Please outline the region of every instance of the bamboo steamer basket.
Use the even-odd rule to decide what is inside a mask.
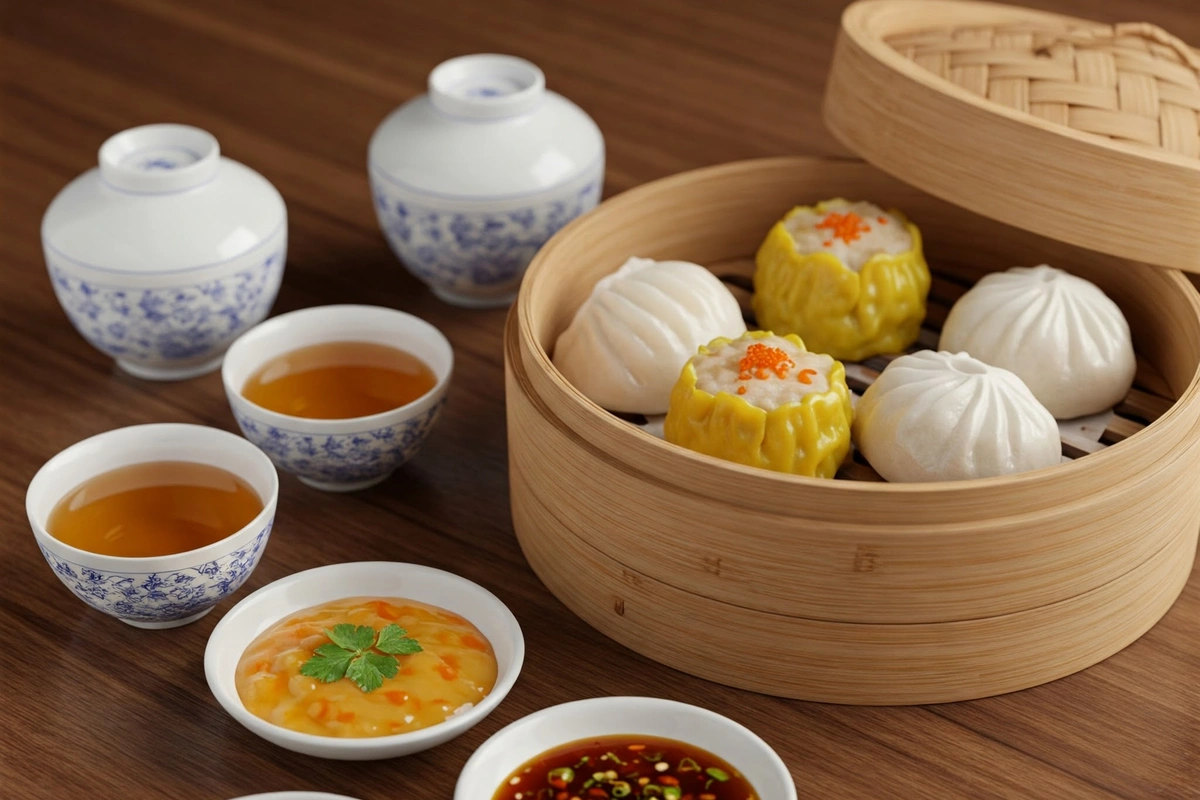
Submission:
[[[903,704],[955,701],[1017,690],[1068,675],[1119,651],[1146,631],[1170,608],[1190,574],[1200,527],[1200,495],[1193,487],[1200,432],[1200,298],[1182,273],[1140,263],[1118,248],[1098,253],[1028,224],[1017,228],[923,189],[864,162],[784,157],[724,165],[656,181],[620,195],[561,231],[533,260],[506,329],[506,385],[513,521],[523,551],[540,578],[574,612],[611,638],[663,664],[729,685],[786,697],[854,704]],[[1093,281],[1117,301],[1130,323],[1140,364],[1135,386],[1097,441],[1067,435],[1062,466],[996,479],[928,484],[883,484],[864,462],[849,462],[834,482],[745,468],[675,447],[596,406],[564,380],[550,361],[553,345],[595,283],[631,255],[699,262],[730,283],[746,306],[754,253],[773,222],[794,205],[837,195],[864,198],[903,210],[921,226],[934,279],[921,347],[933,347],[950,304],[983,273],[1047,261]],[[878,358],[852,370],[852,388],[861,391],[887,362]],[[713,652],[713,631],[737,631],[735,651]],[[891,0],[850,7],[846,25],[861,11],[913,3]],[[835,60],[830,86],[844,73]]]

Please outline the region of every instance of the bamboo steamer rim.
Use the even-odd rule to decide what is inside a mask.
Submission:
[[[1072,488],[1085,479],[1094,492],[1109,485],[1134,480],[1154,463],[1182,458],[1188,449],[1176,446],[1200,436],[1200,370],[1193,374],[1187,386],[1162,416],[1128,439],[1080,459],[1039,470],[994,478],[918,483],[891,483],[817,479],[754,468],[711,457],[668,443],[612,415],[581,393],[559,372],[534,332],[540,327],[535,315],[539,296],[565,243],[609,215],[625,213],[698,182],[722,182],[740,174],[770,174],[822,164],[860,165],[854,160],[784,156],[736,162],[697,169],[662,178],[623,192],[561,229],[534,257],[524,277],[514,309],[518,337],[517,352],[508,355],[542,412],[551,414],[540,392],[551,392],[556,405],[567,410],[571,418],[555,420],[607,458],[641,469],[640,462],[673,460],[681,466],[669,473],[645,474],[645,478],[691,493],[698,480],[732,505],[762,510],[765,496],[777,490],[787,501],[778,505],[781,512],[791,503],[818,497],[822,503],[849,509],[854,502],[886,497],[931,503],[959,501],[980,494],[993,498],[1039,486],[1043,504],[1023,506],[1025,513],[1056,505],[1051,488],[1058,484]],[[1148,270],[1145,279],[1169,282],[1181,295],[1192,315],[1200,322],[1200,295],[1182,274],[1174,270]],[[984,516],[965,515],[955,528],[960,532],[969,520],[993,518],[995,513]]]
[[[1160,103],[1155,87],[1136,84],[1149,76],[1115,71],[1108,77],[1122,86],[1101,87],[1074,80],[1058,82],[1060,91],[1105,89],[1132,108],[1088,108],[1086,99],[1068,112],[1081,121],[1053,121],[966,89],[994,64],[1028,75],[1042,48],[988,53],[982,44],[975,75],[967,76],[970,68],[954,68],[944,77],[896,48],[919,34],[1003,33],[1007,25],[1068,47],[1120,50],[1121,40],[1145,39],[1147,72],[1168,68],[1195,75],[1181,91],[1189,96],[1173,110],[1189,110],[1187,126],[1200,127],[1200,54],[1168,33],[1148,23],[1103,24],[1048,12],[973,0],[859,0],[845,9],[822,112],[828,127],[842,143],[880,169],[935,196],[988,217],[1068,243],[1154,265],[1200,274],[1200,133],[1188,137],[1187,155],[1150,142],[1139,143],[1087,130],[1086,114],[1105,115],[1104,125],[1146,127],[1168,125],[1170,121],[1135,106]],[[920,53],[930,59],[953,49],[934,47]]]

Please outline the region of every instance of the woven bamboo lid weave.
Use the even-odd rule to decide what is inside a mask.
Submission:
[[[825,118],[833,133],[871,163],[931,193],[987,216],[1080,246],[1200,274],[1200,54],[1168,32],[1147,23],[1107,25],[1010,6],[952,0],[863,0],[846,9],[826,95]]]

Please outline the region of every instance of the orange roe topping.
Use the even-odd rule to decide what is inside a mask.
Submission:
[[[859,215],[852,212],[842,213],[830,212],[815,228],[831,231],[831,238],[839,239],[847,244],[857,241],[863,233],[870,232],[870,228]]]
[[[747,391],[747,387],[745,386],[742,386],[738,387],[737,392],[740,395],[744,395]]]
[[[754,343],[748,347],[745,354],[739,362],[739,380],[747,380],[754,378],[762,380],[768,378],[768,372],[774,373],[778,378],[783,379],[787,377],[788,371],[796,365],[783,349],[775,347],[769,347],[761,343]]]
[[[810,376],[814,376],[818,374],[816,370],[807,368],[801,370],[798,374],[797,381],[803,384],[811,385],[812,381]]]
[[[884,225],[888,224],[888,220],[885,216],[881,216],[877,218],[877,220],[879,224]]]

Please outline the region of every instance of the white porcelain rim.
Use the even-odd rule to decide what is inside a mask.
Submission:
[[[138,570],[166,560],[200,564],[228,555],[230,545],[236,540],[258,532],[270,525],[277,510],[279,490],[278,470],[265,453],[251,442],[231,432],[208,426],[185,423],[151,423],[117,428],[81,440],[65,448],[43,464],[30,482],[26,492],[26,513],[36,539],[52,543],[51,549],[65,560],[77,559],[79,564],[118,573],[142,573]],[[231,448],[244,452],[247,458],[257,461],[271,475],[269,496],[260,498],[264,508],[254,519],[234,533],[204,547],[163,556],[128,557],[110,556],[80,549],[63,542],[50,534],[42,520],[47,514],[36,513],[33,504],[37,491],[56,496],[51,508],[79,484],[71,486],[58,493],[42,486],[50,480],[49,473],[65,462],[78,456],[79,451],[117,438],[150,436],[180,429],[189,429],[199,435],[200,431],[219,439]],[[92,477],[103,474],[112,468],[101,467],[92,473]],[[162,567],[149,572],[164,571],[175,567]],[[178,460],[189,461],[184,452]],[[247,480],[246,475],[238,475],[242,480]]]
[[[475,120],[497,120],[529,113],[537,107],[545,93],[545,76],[541,69],[528,60],[515,56],[487,53],[460,56],[444,61],[430,72],[427,80],[429,96],[435,110],[455,118]],[[466,97],[455,90],[458,85],[471,78],[478,79],[499,79],[517,84],[521,87],[509,95]]]
[[[488,752],[519,736],[528,729],[553,718],[564,717],[579,721],[594,710],[605,706],[636,705],[668,715],[682,710],[687,714],[702,717],[716,725],[729,729],[741,738],[764,758],[768,767],[788,790],[786,798],[770,798],[770,800],[797,800],[796,785],[784,761],[762,737],[743,724],[702,706],[659,697],[625,696],[595,697],[552,705],[507,724],[488,737],[472,754],[458,774],[458,780],[455,786],[454,800],[476,800],[465,793],[473,771],[484,769],[481,764],[488,756]],[[557,744],[562,745],[594,735],[611,735],[581,733],[564,739]],[[508,767],[510,773],[528,759],[522,759]],[[490,789],[495,793],[499,786]]]
[[[315,435],[332,435],[362,432],[391,426],[412,418],[431,407],[445,395],[454,370],[454,350],[446,336],[433,324],[415,315],[388,307],[359,304],[331,304],[304,308],[271,317],[252,327],[236,339],[226,351],[221,369],[223,385],[231,404],[243,405],[254,418],[282,431]],[[436,346],[445,350],[447,366],[429,391],[405,405],[369,416],[338,419],[320,419],[292,416],[269,410],[245,398],[241,387],[234,384],[233,373],[239,369],[239,359],[253,361],[254,366],[247,371],[251,374],[268,359],[251,359],[241,351],[253,347],[257,340],[272,335],[288,325],[298,324],[306,317],[351,315],[368,310],[372,313],[382,313],[416,323]],[[335,336],[321,341],[345,341]]]
[[[473,771],[483,769],[480,765],[489,755],[489,750],[498,748],[506,741],[518,736],[524,731],[548,719],[563,717],[578,719],[585,717],[592,709],[609,705],[634,704],[666,713],[681,711],[708,719],[714,723],[733,731],[763,756],[769,768],[789,790],[787,798],[770,798],[770,800],[797,800],[795,785],[788,768],[776,751],[756,733],[745,726],[721,714],[699,706],[663,698],[640,696],[605,696],[572,701],[544,708],[523,717],[500,729],[481,744],[463,766],[456,783],[454,800],[478,800],[465,794]],[[559,745],[601,734],[582,734],[563,739]],[[509,767],[510,772],[521,766],[525,758]],[[494,794],[499,785],[491,790]]]
[[[214,179],[220,164],[220,148],[217,139],[209,132],[193,126],[170,123],[160,123],[133,127],[110,136],[101,146],[97,155],[101,180],[108,188],[124,193],[157,195],[192,190]],[[159,172],[151,172],[130,168],[126,163],[133,154],[150,150],[178,150],[186,152],[194,158],[193,162],[177,169]]]
[[[186,276],[186,283],[168,284],[162,288],[177,285],[188,285],[218,278],[245,270],[257,262],[248,258],[261,250],[265,250],[269,245],[286,248],[287,238],[286,209],[280,222],[262,239],[238,254],[218,261],[167,270],[148,271],[121,269],[89,263],[66,253],[43,237],[43,245],[48,265],[88,280],[89,284],[111,288],[142,287],[139,278],[148,279],[176,275]],[[119,276],[129,278],[123,282],[117,277],[109,279],[92,277],[92,272],[108,276]],[[212,274],[196,277],[191,273],[200,273],[211,269]]]
[[[523,667],[526,649],[523,631],[511,609],[488,589],[462,576],[433,567],[405,562],[368,561],[364,562],[347,562],[316,567],[286,576],[264,586],[242,599],[222,617],[210,634],[205,648],[204,665],[206,680],[215,699],[234,720],[259,737],[288,749],[293,745],[336,753],[332,758],[352,756],[357,760],[388,757],[388,752],[400,748],[407,752],[415,752],[421,748],[409,749],[403,745],[418,745],[433,740],[433,746],[458,736],[491,714],[515,686]],[[497,667],[506,671],[485,697],[466,711],[435,725],[414,731],[386,736],[359,738],[337,738],[297,732],[269,722],[250,713],[241,701],[234,686],[217,673],[216,661],[227,630],[244,614],[251,614],[254,606],[266,596],[283,591],[295,584],[315,580],[330,573],[379,568],[385,566],[422,573],[447,583],[465,586],[478,593],[499,613],[514,643],[511,663]],[[301,606],[281,617],[269,620],[264,629],[302,608]],[[409,598],[421,602],[420,597]]]

